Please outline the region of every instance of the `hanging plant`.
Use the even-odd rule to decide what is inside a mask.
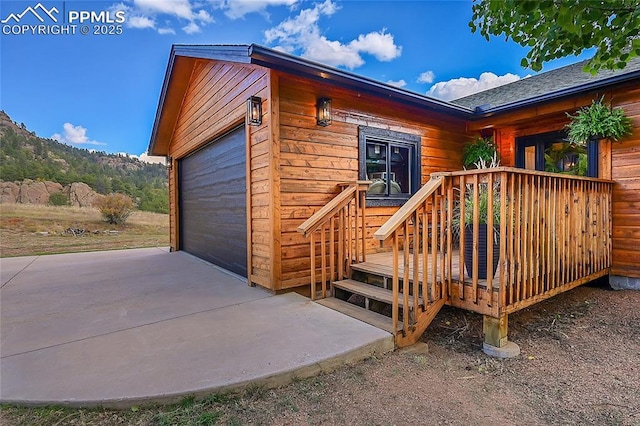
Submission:
[[[609,139],[617,141],[632,133],[632,120],[626,116],[624,110],[617,108],[610,109],[602,103],[603,97],[599,100],[594,100],[590,106],[581,108],[575,115],[566,114],[572,120],[566,127],[568,131],[568,141],[576,144],[585,145],[587,141],[594,139]]]

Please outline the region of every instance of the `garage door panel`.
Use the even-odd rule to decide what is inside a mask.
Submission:
[[[239,128],[182,160],[179,167],[180,181],[180,225],[181,249],[238,274],[246,276],[247,252],[246,233],[246,193],[245,138],[244,128]]]

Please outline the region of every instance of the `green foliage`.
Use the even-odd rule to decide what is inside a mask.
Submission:
[[[67,196],[63,193],[60,191],[61,192],[57,192],[50,194],[49,200],[49,204],[53,206],[64,206],[69,205],[69,201]]]
[[[133,208],[133,202],[130,197],[124,194],[115,193],[101,197],[100,197],[94,202],[94,206],[99,210],[103,218],[107,223],[120,225],[124,224],[131,213]]]
[[[588,158],[585,146],[583,145],[572,143],[564,143],[560,147],[553,145],[548,148],[544,153],[545,159],[545,171],[549,172],[567,174],[581,176],[587,176]],[[575,162],[568,170],[563,170],[558,166],[571,157],[577,158]]]
[[[489,211],[489,191],[488,184],[484,183],[478,183],[478,218],[479,224],[484,224],[488,223]],[[473,224],[474,193],[473,192],[473,185],[466,185],[464,204],[465,202],[464,223],[467,224]],[[494,185],[493,192],[493,210],[492,212],[494,225],[500,224],[500,196],[497,184]],[[459,224],[459,218],[457,222]]]
[[[469,24],[472,32],[478,31],[489,41],[491,35],[496,36],[504,35],[522,46],[531,48],[520,64],[536,71],[541,70],[544,62],[572,55],[578,55],[586,49],[596,48],[595,55],[584,69],[594,74],[602,68],[609,69],[623,69],[632,57],[640,56],[640,3],[636,0],[569,0],[559,1],[537,0],[475,0],[472,7],[473,17]]]
[[[581,108],[574,116],[567,114],[571,121],[566,127],[568,131],[568,140],[572,143],[585,145],[587,141],[593,138],[601,139],[605,138],[617,141],[632,133],[632,120],[628,118],[623,110],[619,108],[610,109],[602,103],[602,99],[596,101],[595,99],[590,106]]]
[[[482,164],[489,164],[495,161],[499,162],[498,157],[497,150],[492,138],[490,137],[477,137],[474,141],[464,147],[462,154],[463,164],[464,168],[483,168]]]
[[[134,158],[77,148],[48,139],[39,138],[30,133],[17,130],[19,126],[11,127],[0,127],[0,181],[21,181],[26,179],[54,181],[64,186],[74,182],[84,182],[101,195],[118,192],[131,196],[141,210],[163,213],[168,213],[168,187],[166,166],[144,163]]]

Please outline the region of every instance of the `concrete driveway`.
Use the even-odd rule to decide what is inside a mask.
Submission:
[[[246,281],[184,252],[170,253],[165,249],[153,248],[0,259],[0,401],[32,405],[53,403],[75,406],[102,406],[123,407],[149,402],[174,402],[184,396],[236,389],[253,383],[271,386],[282,384],[294,377],[304,377],[393,348],[393,340],[390,334],[314,303],[295,293],[275,296],[260,288],[247,287]]]

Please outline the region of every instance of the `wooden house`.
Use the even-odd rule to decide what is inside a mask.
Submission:
[[[177,45],[172,48],[148,153],[169,157],[171,250],[184,250],[247,278],[249,285],[260,285],[275,292],[297,289],[324,303],[392,331],[399,345],[414,343],[444,303],[484,314],[488,347],[506,347],[507,314],[608,273],[632,284],[640,281],[640,61],[633,62],[627,69],[569,82],[577,73],[556,72],[557,86],[544,81],[552,72],[513,83],[522,86],[448,103],[257,45],[243,46]],[[625,109],[634,122],[634,134],[620,143],[600,142],[590,161],[598,162],[596,177],[575,177],[526,169],[541,168],[532,159],[559,135],[567,121],[566,115],[602,96],[611,105]],[[479,135],[493,135],[499,146],[504,167],[482,171],[461,172],[461,152],[465,144]],[[481,215],[477,207],[465,210],[464,198],[476,202],[484,196],[490,201],[488,227],[501,232],[488,232],[488,245],[483,250],[478,231],[467,234],[455,214],[468,215],[477,223]],[[392,313],[390,320],[372,311],[370,301],[390,304]],[[478,263],[483,257],[498,265],[496,272],[479,270]],[[467,258],[475,272],[465,272],[464,239],[473,243]],[[358,308],[343,301],[356,293],[365,303]]]

